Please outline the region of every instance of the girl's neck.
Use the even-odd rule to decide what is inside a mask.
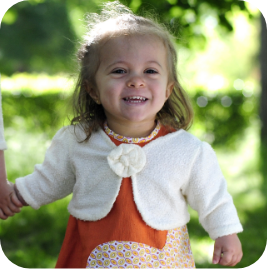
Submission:
[[[155,128],[157,124],[157,122],[155,121],[151,122],[131,123],[121,123],[111,122],[107,121],[107,124],[110,129],[117,134],[127,137],[135,138],[146,137],[150,135],[151,133]]]

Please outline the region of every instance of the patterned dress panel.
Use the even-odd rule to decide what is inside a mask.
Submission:
[[[192,252],[190,247],[190,243],[186,225],[172,230],[168,232],[166,244],[162,249],[159,249],[140,243],[125,241],[111,241],[97,246],[91,253],[87,261],[87,268],[195,268],[195,265]]]

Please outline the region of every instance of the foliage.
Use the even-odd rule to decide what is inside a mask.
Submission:
[[[195,123],[196,127],[193,129],[198,129],[199,136],[203,139],[217,147],[220,146],[230,148],[235,148],[236,144],[239,140],[241,136],[243,136],[245,131],[251,123],[257,112],[257,98],[253,95],[245,97],[241,91],[232,91],[227,94],[221,92],[215,95],[210,95],[205,91],[201,90],[196,92],[193,97],[195,118]]]
[[[36,211],[31,208],[24,208],[22,212],[6,222],[2,221],[0,231],[1,241],[1,245],[4,250],[6,256],[15,264],[24,268],[54,268],[61,246],[64,237],[66,225],[68,220],[67,203],[70,201],[68,197],[65,199],[43,207],[40,210]]]
[[[22,72],[25,71],[36,72],[44,71],[49,73],[62,72],[68,70],[70,60],[69,57],[74,51],[74,46],[73,42],[77,39],[69,20],[66,5],[63,1],[50,0],[45,2],[37,4],[33,4],[34,2],[23,1],[13,6],[4,16],[0,31],[1,46],[0,53],[0,73],[10,75],[16,71]]]
[[[142,1],[138,0],[132,0],[129,5],[135,12],[141,14],[152,13],[160,14],[159,20],[164,23],[172,29],[175,36],[182,37],[178,42],[183,42],[183,36],[190,40],[183,43],[184,46],[191,47],[196,45],[199,47],[204,47],[205,45],[206,38],[203,27],[205,21],[211,24],[218,25],[223,29],[223,33],[228,32],[233,30],[232,13],[237,9],[241,10],[251,18],[253,17],[243,1],[227,0],[229,1],[203,0],[158,0],[160,1],[146,0]]]
[[[7,163],[8,178],[12,181],[18,177],[31,173],[35,164],[43,161],[44,155],[52,137],[59,128],[68,123],[68,117],[71,117],[70,94],[71,82],[62,75],[52,76],[32,73],[41,71],[51,74],[59,72],[73,72],[76,66],[72,64],[72,56],[75,52],[75,43],[84,32],[82,20],[85,12],[98,12],[101,0],[32,0],[18,3],[7,12],[1,25],[0,72],[10,76],[2,78],[2,86],[5,135],[9,148],[5,155]],[[211,66],[209,71],[213,74],[223,74],[231,82],[216,91],[205,90],[207,85],[201,86],[195,82],[196,75],[191,75],[189,79],[195,81],[188,91],[194,107],[195,119],[191,132],[200,138],[214,144],[222,169],[228,181],[229,192],[233,195],[244,229],[240,236],[243,245],[244,257],[242,261],[237,267],[246,267],[253,263],[261,256],[266,244],[266,164],[266,148],[262,147],[261,155],[258,155],[259,143],[258,137],[259,125],[257,118],[258,89],[252,93],[245,89],[233,89],[233,84],[239,81],[247,82],[252,73],[253,82],[259,78],[255,68],[256,48],[251,49],[251,42],[255,39],[255,35],[239,41],[229,42],[224,52],[219,43],[215,43],[215,55],[209,56],[205,53],[205,59],[201,61],[202,70],[193,71],[201,77],[206,66]],[[124,3],[131,7],[137,14],[155,13],[159,20],[171,28],[178,40],[182,52],[196,59],[200,48],[205,47],[211,33],[218,32],[224,41],[229,39],[226,33],[236,27],[233,18],[237,9],[250,16],[245,2],[233,0],[222,1],[210,0],[125,0]],[[5,253],[12,262],[23,267],[38,267],[49,268],[54,267],[64,235],[68,216],[67,207],[70,197],[64,199],[35,211],[30,208],[24,208],[21,213],[6,221],[1,221],[0,230],[1,243]],[[213,242],[200,225],[195,213],[191,211],[192,219],[188,226],[193,250],[198,268],[219,267],[210,264],[211,254]],[[254,51],[247,59],[244,54],[247,50]],[[189,59],[189,65],[196,66],[195,62]],[[25,70],[31,74],[17,73]],[[243,21],[242,28],[248,31]],[[212,37],[218,41],[219,36]],[[190,70],[182,65],[182,69]],[[209,32],[205,31],[208,25]],[[239,54],[239,58],[234,57]],[[234,59],[234,63],[229,60]]]
[[[24,123],[26,128],[24,129],[28,132],[47,132],[51,133],[55,128],[59,126],[59,123],[62,119],[58,116],[58,111],[61,111],[62,101],[59,94],[48,94],[41,96],[26,97],[22,94],[14,95],[8,95],[10,96],[2,95],[5,99],[5,108],[6,112],[5,120],[6,124],[5,125],[7,129],[11,126],[16,127],[16,123],[18,120],[19,115],[23,115]]]
[[[107,1],[65,0],[67,1],[47,0],[31,0],[18,3],[8,10],[2,21],[0,32],[1,45],[0,54],[0,73],[10,75],[16,72],[46,72],[50,74],[60,72],[73,71],[76,65],[71,59],[75,53],[75,48],[77,41],[81,36],[84,31],[83,25],[80,21],[84,19],[84,13],[89,12],[98,12],[100,4]],[[203,28],[204,22],[216,25],[218,24],[228,31],[233,30],[232,17],[232,13],[235,9],[239,9],[252,16],[246,7],[245,2],[233,0],[224,1],[208,0],[202,0],[198,1],[194,0],[187,1],[183,0],[161,0],[157,1],[151,0],[132,0],[123,2],[132,8],[134,12],[142,14],[148,13],[152,14],[156,13],[156,17],[162,22],[171,28],[175,36],[179,36],[179,40],[184,46],[193,47],[204,47],[206,38]],[[186,36],[188,40],[185,42],[182,37]]]

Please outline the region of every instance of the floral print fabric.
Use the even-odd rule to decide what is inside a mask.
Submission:
[[[120,268],[195,268],[193,256],[190,246],[190,242],[186,225],[172,230],[168,232],[166,244],[162,249],[159,249],[140,243],[124,241],[113,241],[101,244],[92,251],[88,259],[86,268],[113,268],[111,267]]]

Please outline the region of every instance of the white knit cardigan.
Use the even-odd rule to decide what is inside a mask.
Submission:
[[[51,145],[46,154],[43,164],[35,166],[35,171],[30,175],[16,179],[16,185],[22,196],[29,205],[37,210],[40,206],[62,198],[73,192],[73,196],[68,207],[69,212],[78,219],[89,221],[96,221],[105,217],[110,211],[118,195],[123,177],[131,176],[134,198],[137,207],[143,219],[149,226],[158,230],[169,230],[186,224],[190,218],[187,208],[187,203],[198,212],[200,222],[212,239],[222,236],[240,232],[242,228],[231,196],[227,191],[226,182],[221,172],[214,152],[210,146],[183,130],[177,131],[158,138],[141,148],[137,145],[129,144],[123,144],[117,147],[101,129],[94,133],[87,142],[77,143],[77,136],[80,141],[86,137],[80,127],[67,126],[59,130],[53,139]]]

